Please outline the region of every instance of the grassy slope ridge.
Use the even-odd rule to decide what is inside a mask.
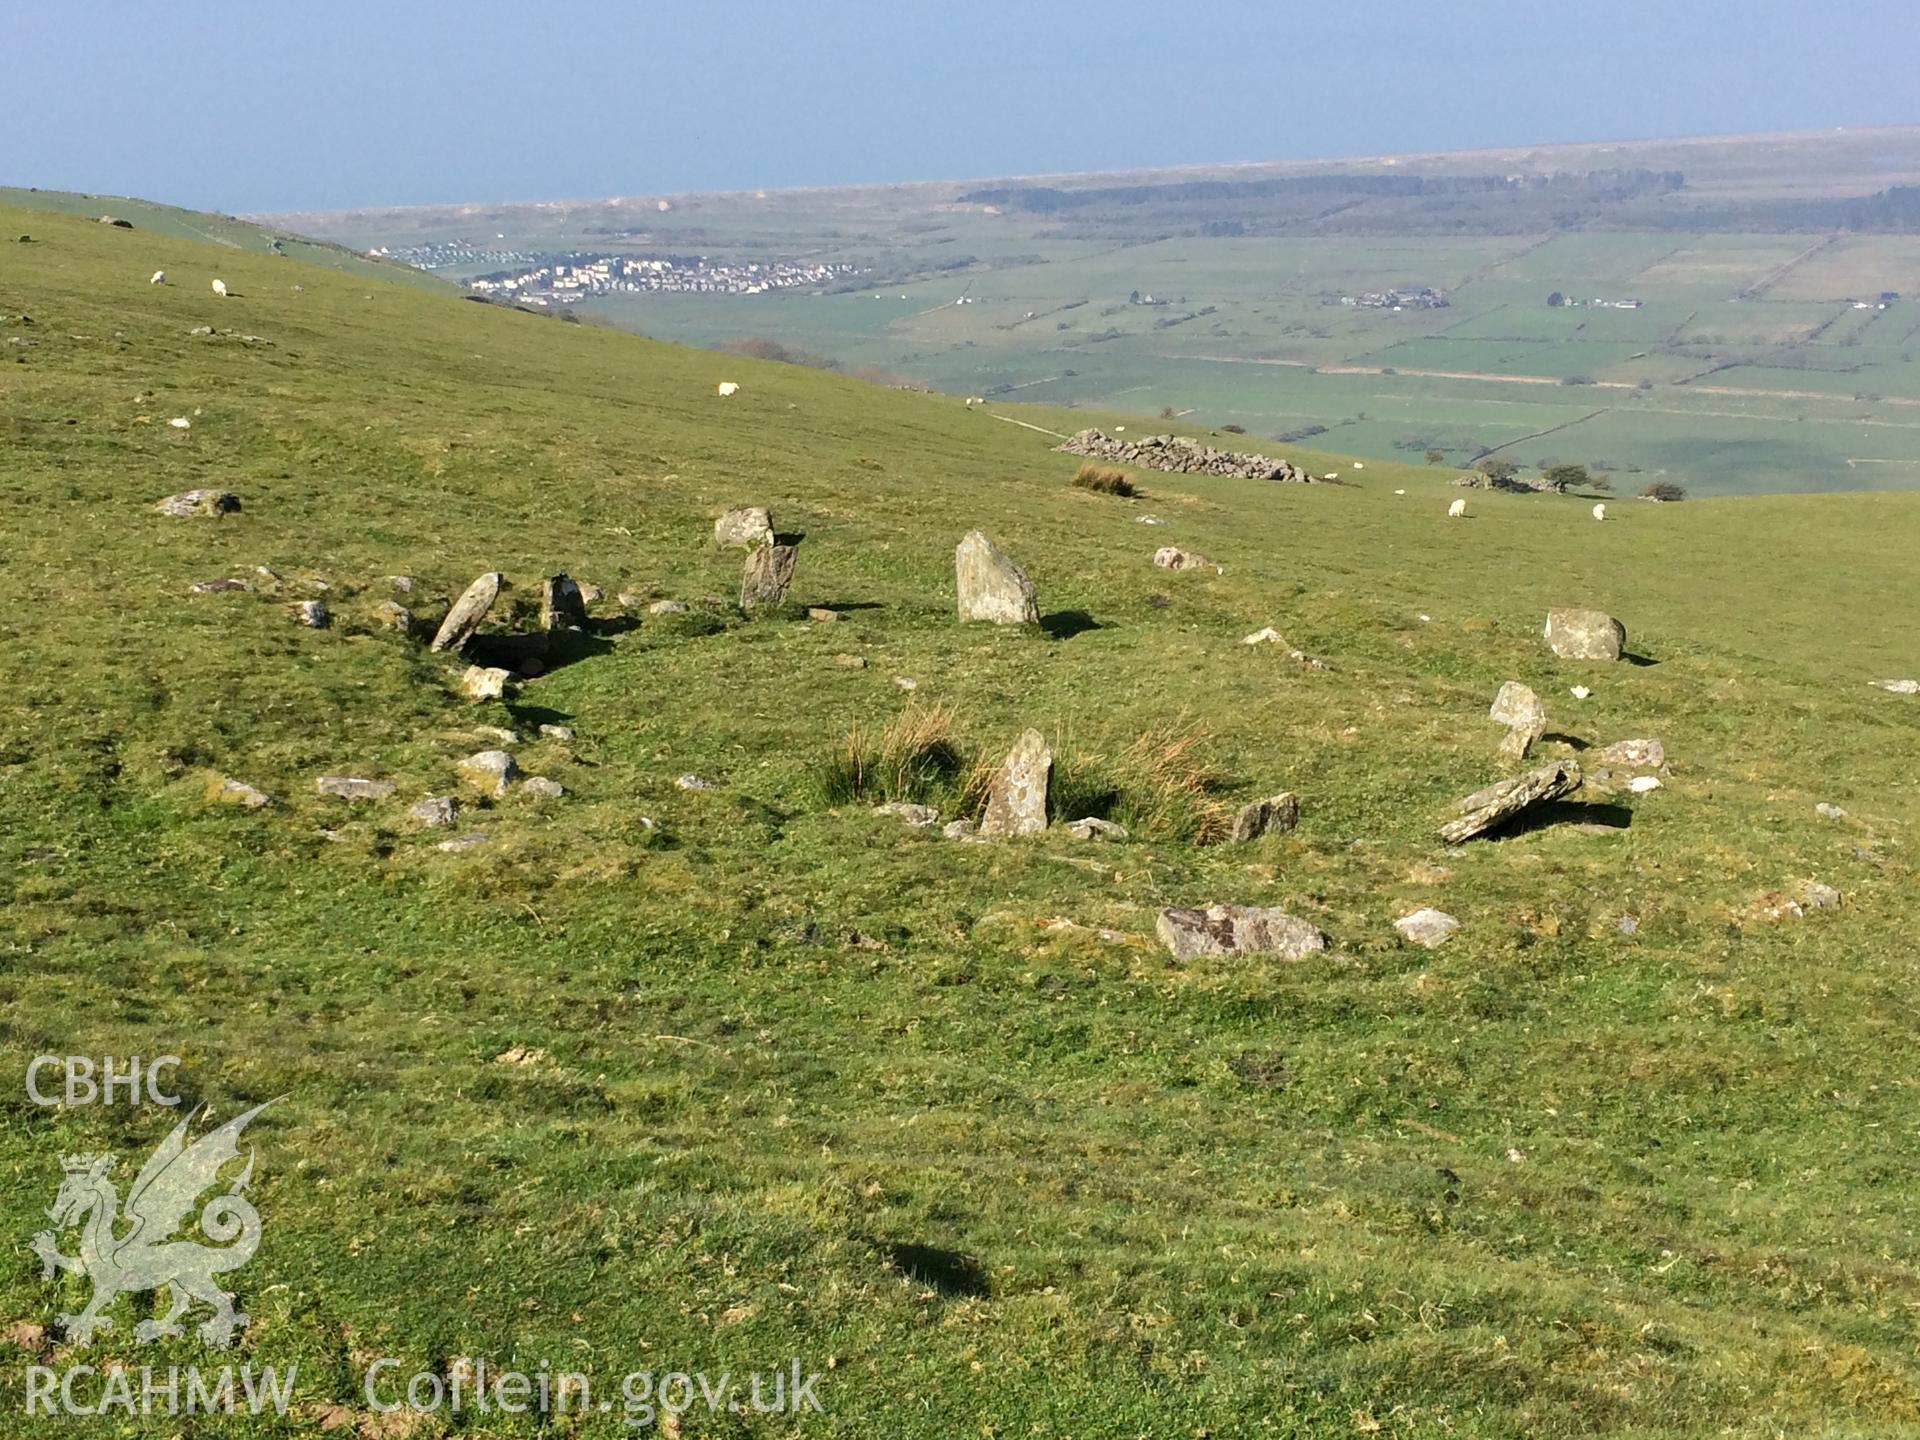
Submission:
[[[253,1128],[265,1244],[238,1279],[250,1360],[301,1365],[302,1404],[355,1406],[367,1358],[687,1371],[830,1369],[808,1425],[689,1415],[685,1435],[1894,1435],[1917,1419],[1912,758],[1920,704],[1864,682],[1913,671],[1920,496],[1860,495],[1615,506],[1602,526],[1582,500],[1473,494],[1468,522],[1442,518],[1454,490],[1428,470],[1369,463],[1352,486],[1298,487],[1142,473],[1135,502],[1077,492],[1048,438],[943,400],[596,331],[146,232],[0,210],[0,231],[40,237],[0,256],[0,351],[0,655],[0,1330],[78,1307],[81,1282],[43,1283],[27,1249],[69,1150],[116,1149],[128,1174],[165,1128],[153,1111],[33,1108],[13,1079],[35,1053],[183,1055],[182,1088],[220,1114],[285,1095]],[[1149,827],[1124,844],[954,845],[813,797],[814,768],[851,726],[949,703],[968,752],[991,755],[1039,724],[1083,773],[1157,726],[1204,723],[1225,800],[1299,791],[1301,829],[1245,847],[1197,848]],[[377,628],[389,574],[418,576],[417,610],[490,567],[510,575],[517,607],[557,568],[606,587],[691,600],[690,614],[602,625],[589,654],[490,706],[457,698],[450,663]],[[1674,764],[1663,791],[1586,797],[1628,828],[1599,836],[1562,824],[1444,855],[1432,838],[1450,799],[1500,774],[1486,704],[1507,677],[1539,688],[1556,730],[1589,742],[1657,734]],[[1223,899],[1287,905],[1333,937],[1322,958],[1171,964],[1150,936],[1158,906]],[[449,790],[479,722],[517,728],[522,768],[565,783],[566,799],[469,804],[490,845],[447,855],[401,818],[412,799]],[[794,599],[846,607],[837,625],[732,614],[739,559],[707,543],[716,510],[755,501],[804,536]],[[1014,635],[952,622],[952,544],[977,524],[1028,567],[1052,633]],[[1570,667],[1540,645],[1543,610],[1570,602],[1622,615],[1647,665]],[[1846,906],[1773,927],[1739,920],[1756,896],[1812,877],[1841,888]],[[245,509],[221,522],[162,519],[151,501],[194,484],[235,489]],[[1427,902],[1465,921],[1440,951],[1402,946],[1390,921]],[[394,779],[396,799],[360,807],[315,796],[322,773]],[[98,1355],[204,1361],[188,1341],[133,1352],[130,1301]],[[287,614],[305,579],[325,579],[335,628],[304,631]],[[1333,668],[1311,673],[1239,637],[1269,623]],[[189,584],[266,565],[280,590],[191,596]],[[1148,557],[1169,541],[1206,552],[1225,572],[1160,572]],[[219,774],[273,795],[258,813],[208,802]],[[0,1338],[9,1409],[27,1355]],[[492,1417],[456,1433],[533,1434],[533,1424]]]

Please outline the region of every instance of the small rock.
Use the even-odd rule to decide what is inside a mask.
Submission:
[[[538,733],[544,737],[561,741],[572,741],[575,737],[575,730],[571,727],[558,724],[544,723],[539,726]]]
[[[206,337],[213,336],[216,332],[214,327],[210,325],[200,325],[191,328],[189,332],[190,336],[199,337]]]
[[[1628,789],[1634,794],[1643,794],[1662,788],[1662,783],[1657,776],[1646,775],[1633,777],[1629,782]]]
[[[1618,932],[1624,935],[1632,935],[1637,934],[1640,927],[1639,918],[1631,914],[1622,914],[1617,918],[1616,925]]]
[[[1286,644],[1278,631],[1271,627],[1266,627],[1244,637],[1241,643],[1248,645],[1253,645],[1265,643]]]
[[[316,788],[320,794],[354,800],[376,800],[388,798],[395,792],[396,786],[391,782],[353,777],[323,776],[316,779]]]
[[[549,778],[535,776],[523,780],[520,785],[521,792],[538,799],[556,799],[564,797],[567,792],[562,784]]]
[[[901,675],[893,676],[893,682],[896,686],[904,691],[911,692],[917,690],[917,681],[914,677]]]
[[[1803,904],[1811,908],[1831,908],[1839,906],[1842,901],[1842,893],[1833,887],[1817,881],[1807,881],[1801,887],[1799,897]]]
[[[958,618],[963,622],[985,621],[1000,624],[1039,624],[1035,588],[1022,570],[981,531],[968,531],[954,551]]]
[[[654,602],[647,607],[649,613],[658,615],[687,613],[690,609],[686,602],[673,599],[665,599]]]
[[[1431,907],[1423,907],[1396,920],[1393,927],[1410,942],[1432,949],[1443,943],[1459,929],[1461,922],[1450,914]]]
[[[898,816],[907,827],[917,829],[929,828],[938,823],[940,814],[934,807],[908,802],[888,802],[875,807],[875,814]]]
[[[1155,931],[1177,961],[1204,956],[1267,954],[1295,960],[1326,948],[1326,937],[1318,928],[1277,908],[1216,905],[1204,908],[1178,907],[1160,911]]]
[[[1553,652],[1561,658],[1585,660],[1619,661],[1628,637],[1624,625],[1603,611],[1578,609],[1556,609],[1549,611],[1543,632]]]
[[[838,611],[826,607],[808,607],[807,616],[810,621],[821,623],[831,623],[838,622],[841,618]]]
[[[518,768],[513,756],[505,750],[496,749],[479,752],[458,762],[457,769],[462,779],[484,793],[499,798],[505,794],[509,783],[518,775]]]
[[[1623,768],[1658,769],[1665,764],[1664,746],[1659,740],[1642,738],[1614,742],[1593,752],[1590,758],[1592,763],[1598,766],[1617,766]]]
[[[250,583],[237,579],[221,578],[196,582],[190,588],[191,593],[199,594],[253,592],[255,587]]]
[[[953,840],[972,841],[980,839],[975,822],[967,818],[960,818],[947,823],[942,828],[942,837]]]
[[[1236,816],[1231,834],[1231,843],[1246,843],[1267,834],[1291,831],[1297,827],[1299,816],[1299,799],[1291,791],[1252,802],[1242,808]]]
[[[1912,679],[1893,679],[1871,682],[1880,688],[1891,693],[1907,695],[1920,694],[1920,680]]]
[[[1119,841],[1129,838],[1129,833],[1123,826],[1095,817],[1086,817],[1069,823],[1066,828],[1075,838],[1085,841],[1098,840]]]
[[[439,842],[435,848],[442,852],[459,852],[489,843],[491,839],[490,835],[484,832],[470,832],[465,834]]]
[[[295,608],[294,615],[297,622],[305,627],[317,629],[327,628],[331,621],[331,614],[325,603],[319,600],[307,600],[298,603]]]
[[[270,797],[258,789],[231,777],[223,777],[216,795],[223,803],[236,804],[248,809],[258,809],[270,804]]]
[[[694,791],[710,791],[718,788],[714,783],[705,779],[694,773],[690,772],[677,777],[675,783],[679,789]]]
[[[505,699],[507,687],[513,677],[511,672],[502,668],[471,665],[462,674],[459,682],[461,690],[468,698],[477,701]]]
[[[990,783],[987,806],[978,831],[984,836],[997,839],[1036,833],[1047,827],[1047,802],[1053,759],[1050,747],[1040,732],[1031,728],[1022,734]]]
[[[1149,525],[1163,525],[1167,523],[1164,519],[1154,515],[1144,514],[1134,517],[1134,522]]]
[[[583,605],[590,605],[601,601],[604,597],[604,590],[600,586],[585,582],[577,582],[577,589]]]
[[[413,628],[414,618],[411,611],[406,607],[393,600],[388,600],[381,603],[377,610],[384,628],[400,634],[411,634]]]
[[[397,593],[411,593],[417,582],[413,577],[402,575],[386,576],[390,588]]]
[[[1569,692],[1572,697],[1580,700],[1584,700],[1591,697],[1592,692],[1587,686],[1574,686],[1570,688]]]
[[[455,824],[459,811],[457,798],[450,796],[429,796],[417,802],[408,809],[407,816],[425,828],[443,828]]]
[[[157,502],[153,508],[156,512],[175,518],[223,515],[241,510],[240,499],[232,492],[211,488],[197,488],[169,496]]]
[[[1153,563],[1162,568],[1178,571],[1208,567],[1214,563],[1203,555],[1183,550],[1175,546],[1166,546],[1156,551],[1153,557]]]
[[[1827,802],[1821,802],[1815,805],[1815,814],[1821,818],[1832,821],[1842,820],[1848,818],[1848,812],[1840,806]]]
[[[484,724],[471,726],[468,733],[497,741],[501,746],[512,746],[521,743],[521,737],[514,731],[508,728]]]
[[[837,654],[834,658],[834,663],[842,668],[857,669],[865,669],[869,664],[865,657],[849,654]]]
[[[764,507],[742,507],[726,511],[714,523],[714,544],[724,548],[741,547],[755,549],[776,543],[769,510]]]

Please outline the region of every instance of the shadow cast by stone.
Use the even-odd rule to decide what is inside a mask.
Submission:
[[[1065,640],[1087,631],[1105,628],[1085,610],[1075,609],[1054,612],[1041,618],[1040,625],[1043,632],[1054,640]]]
[[[1618,803],[1564,799],[1543,803],[1518,817],[1509,825],[1492,833],[1494,838],[1511,838],[1545,829],[1564,826],[1593,827],[1624,831],[1631,826],[1633,815],[1632,809]]]
[[[900,1242],[883,1246],[889,1261],[908,1277],[948,1298],[983,1298],[991,1292],[987,1274],[976,1259],[961,1252],[910,1242]]]

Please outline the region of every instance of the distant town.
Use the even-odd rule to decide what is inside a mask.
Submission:
[[[466,282],[476,295],[538,305],[566,305],[589,297],[620,293],[660,293],[749,295],[796,288],[838,285],[863,271],[854,264],[784,260],[752,262],[722,261],[699,255],[667,255],[652,257],[583,252],[554,255],[484,248],[460,243],[440,243],[434,245],[375,250],[373,254],[428,270],[491,264],[499,267]]]
[[[1449,295],[1443,290],[1424,287],[1398,287],[1388,290],[1341,296],[1339,303],[1343,306],[1368,309],[1405,310],[1447,308],[1450,304]]]

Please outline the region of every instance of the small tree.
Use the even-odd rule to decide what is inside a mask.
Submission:
[[[1425,452],[1425,460],[1428,465],[1435,466],[1442,464],[1445,460],[1444,452],[1436,448],[1428,448]]]
[[[1549,466],[1543,472],[1543,481],[1549,487],[1558,491],[1586,488],[1591,482],[1591,477],[1585,465],[1573,463],[1563,463]]]
[[[1549,307],[1558,308],[1565,305],[1565,295],[1556,289],[1548,295],[1546,303]]]
[[[1650,482],[1640,492],[1641,497],[1664,501],[1675,502],[1688,498],[1685,486],[1679,482],[1668,480]]]
[[[1497,456],[1488,456],[1481,459],[1475,467],[1489,479],[1497,483],[1511,481],[1518,472],[1518,467],[1513,462]]]

